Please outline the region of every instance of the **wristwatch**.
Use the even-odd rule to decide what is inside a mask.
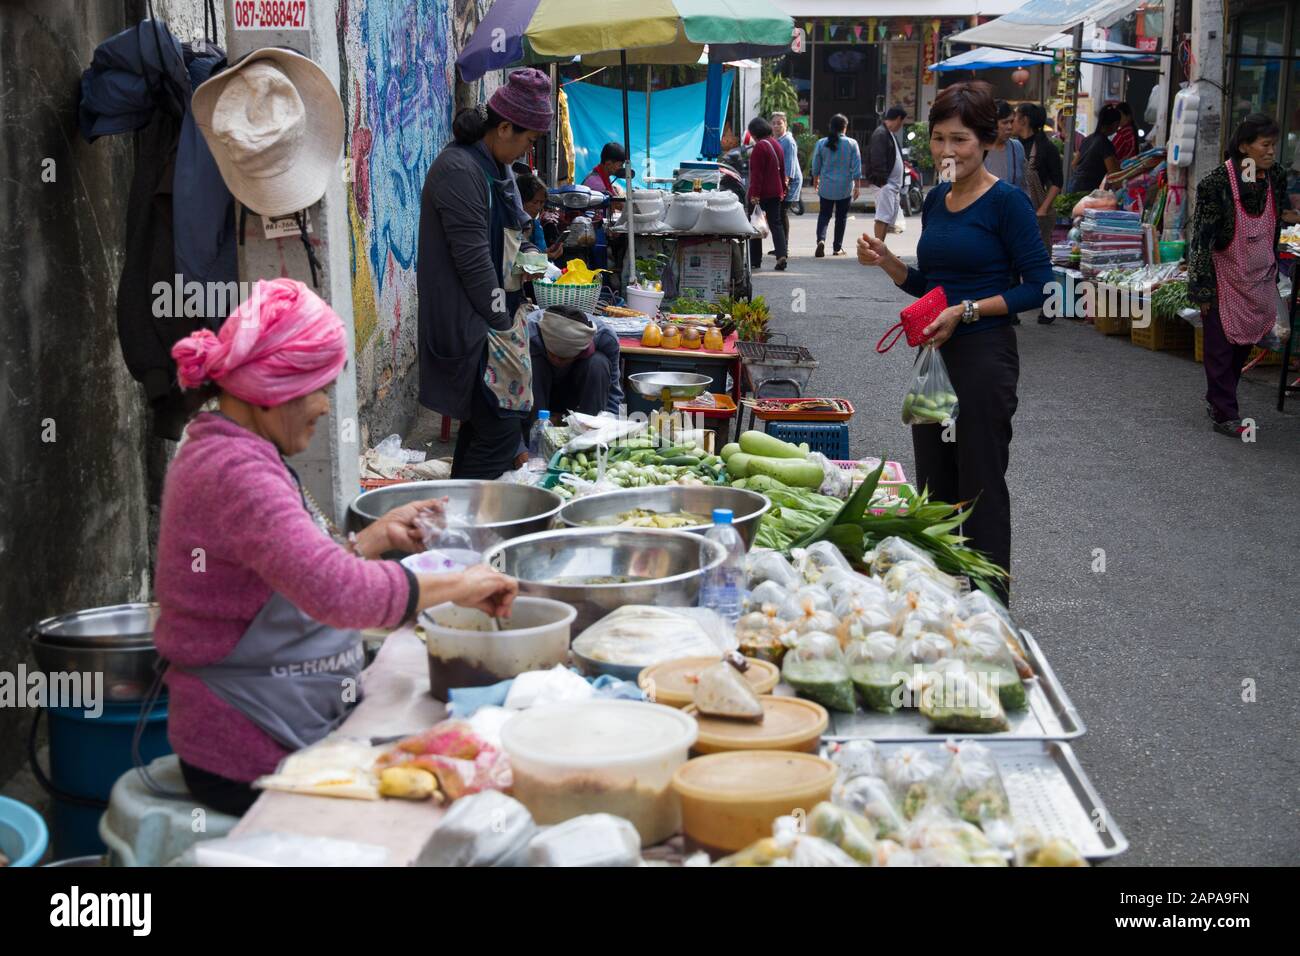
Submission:
[[[978,302],[973,300],[963,300],[963,310],[961,322],[965,324],[969,324],[978,321],[980,317]]]

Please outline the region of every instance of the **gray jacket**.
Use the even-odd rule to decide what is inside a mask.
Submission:
[[[489,327],[505,331],[512,323],[499,273],[500,241],[492,242],[493,203],[500,205],[497,195],[490,190],[487,170],[476,148],[450,144],[439,154],[428,171],[421,197],[417,268],[419,369],[419,400],[423,406],[461,421],[469,419],[473,389],[477,387]]]

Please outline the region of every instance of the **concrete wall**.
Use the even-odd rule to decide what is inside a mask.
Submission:
[[[150,592],[151,497],[155,498],[165,450],[151,440],[143,395],[123,365],[116,332],[115,293],[122,260],[126,197],[133,168],[131,138],[113,136],[88,145],[76,131],[77,82],[97,43],[128,25],[126,3],[27,0],[0,4],[0,204],[5,221],[0,250],[0,436],[0,670],[11,672],[26,657],[22,629],[44,616],[104,604],[145,599]],[[33,710],[0,708],[0,781],[19,768]]]

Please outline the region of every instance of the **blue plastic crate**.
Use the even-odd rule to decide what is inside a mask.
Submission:
[[[807,443],[811,452],[818,452],[831,460],[846,460],[850,458],[848,425],[844,423],[808,423],[783,421],[766,423],[766,432],[775,437],[794,444]]]

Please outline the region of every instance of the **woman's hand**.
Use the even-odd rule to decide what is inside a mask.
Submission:
[[[444,511],[447,497],[414,502],[392,509],[357,535],[358,547],[363,557],[374,558],[391,550],[417,553],[424,551],[423,534],[415,519],[420,518],[430,520],[439,525],[445,524]]]
[[[852,196],[852,201],[856,202],[859,198],[860,194],[860,187],[856,182],[853,187]]]
[[[927,338],[926,344],[940,346],[948,340],[961,320],[964,312],[964,305],[959,304],[945,308],[923,331]]]
[[[494,617],[509,617],[514,600],[518,593],[518,581],[484,565],[476,565],[460,573],[461,580],[452,601],[459,606],[476,609]]]
[[[857,253],[860,264],[871,266],[884,266],[887,261],[896,258],[888,249],[885,243],[871,235],[863,233],[857,242]]]

